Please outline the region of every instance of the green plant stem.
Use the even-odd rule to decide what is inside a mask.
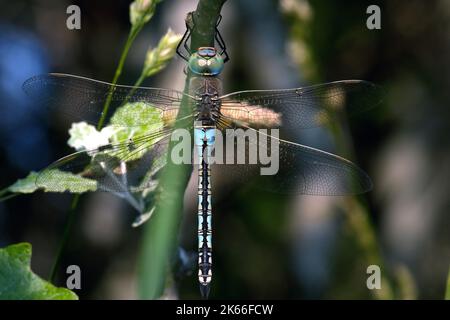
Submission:
[[[0,190],[0,197],[8,193],[9,191],[9,189],[7,188],[3,188],[5,189]]]
[[[192,166],[188,165],[176,165],[171,162],[170,156],[173,142],[169,145],[168,162],[160,179],[158,189],[158,199],[153,217],[145,226],[138,268],[139,278],[138,284],[140,297],[144,299],[155,299],[160,297],[163,292],[170,260],[175,253],[177,236],[182,215],[184,193],[190,177]],[[196,12],[188,14],[186,21],[191,27],[191,48],[214,45],[215,28],[222,6],[226,0],[199,0]],[[180,110],[177,116],[178,120],[190,113],[189,102],[185,95],[182,101]],[[188,94],[191,75],[189,72],[185,82],[184,92]],[[192,15],[196,23],[192,26]]]
[[[97,125],[97,130],[100,130],[103,126],[112,100],[112,96],[114,85],[116,85],[119,78],[122,72],[124,64],[130,48],[135,39],[142,27],[138,27],[134,28],[131,28],[130,32],[127,38],[125,45],[121,54],[119,62],[114,75],[113,79],[111,83],[113,86],[110,87],[107,98],[103,107],[102,114],[100,119]]]
[[[354,233],[359,245],[362,249],[364,253],[366,261],[368,265],[375,264],[384,269],[383,261],[374,228],[370,220],[368,209],[361,198],[353,197],[347,197],[345,203],[345,211],[348,224]],[[342,125],[342,119],[331,114],[333,120],[328,127],[333,136],[337,147],[341,154],[352,157],[353,151],[350,134],[346,131]],[[393,299],[393,287],[387,276],[383,276],[382,281],[382,290],[370,290],[375,299]]]
[[[450,267],[449,269],[447,279],[447,283],[445,296],[445,300],[450,300]]]
[[[6,196],[4,196],[0,198],[0,202],[5,201],[9,199],[13,198],[20,195],[19,193],[14,193]]]
[[[146,78],[145,74],[143,73],[141,73],[141,74],[134,84],[133,87],[137,87],[141,86],[141,85]],[[134,90],[131,92],[134,92],[135,88],[131,89]],[[131,93],[130,94],[131,96]]]
[[[65,249],[69,239],[70,233],[72,228],[76,213],[79,201],[81,194],[77,194],[72,197],[72,201],[70,210],[67,221],[65,225],[62,238],[59,245],[55,261],[54,261],[49,278],[50,282],[54,283],[57,271],[61,260],[62,254]]]
[[[333,53],[329,54],[335,48],[336,42],[334,31],[330,28],[333,24],[328,21],[334,21],[334,11],[329,9],[329,5],[319,2],[310,2],[311,11],[315,13],[314,19],[306,18],[291,12],[290,17],[292,19],[291,32],[291,39],[304,47],[305,45],[308,51],[307,58],[303,62],[299,62],[310,81],[319,81],[324,79],[325,75],[329,75],[327,67],[329,64],[329,59],[334,59]],[[345,214],[346,222],[351,230],[358,245],[363,252],[367,266],[371,264],[378,264],[384,271],[383,264],[383,259],[375,230],[370,218],[369,209],[365,202],[363,197],[347,197],[343,204]],[[339,154],[346,156],[351,157],[353,147],[350,134],[343,129],[347,127],[341,125],[342,121],[332,118],[331,124],[328,128],[332,135]],[[374,298],[381,299],[388,299],[393,297],[393,283],[391,278],[387,276],[387,272],[382,272],[382,290],[370,290]],[[317,37],[319,33],[324,36]]]
[[[0,202],[7,200],[16,196],[20,194],[17,193],[7,194],[10,193],[11,193],[8,187],[1,190],[0,191]]]
[[[128,101],[129,97],[131,97],[134,93],[137,88],[137,87],[141,86],[141,85],[146,78],[147,78],[144,71],[143,71],[139,77],[135,82],[132,89],[130,91],[127,96],[122,103],[122,105],[125,105]]]

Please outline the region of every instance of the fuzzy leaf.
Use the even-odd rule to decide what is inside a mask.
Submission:
[[[59,288],[44,280],[32,272],[30,266],[32,249],[30,243],[19,243],[0,249],[0,300],[77,300],[78,298],[75,293],[65,288]]]
[[[143,102],[137,102],[133,103],[128,103],[118,109],[111,118],[110,125],[116,128],[118,128],[111,137],[111,142],[115,143],[129,141],[130,143],[130,151],[134,151],[131,157],[126,153],[127,161],[139,159],[141,157],[161,138],[158,136],[147,141],[147,147],[141,147],[138,152],[132,150],[132,142],[136,139],[141,138],[146,135],[156,132],[164,127],[164,123],[162,119],[160,110],[150,105]]]
[[[67,191],[73,193],[82,193],[90,191],[95,191],[97,188],[97,181],[75,175],[67,172],[60,171],[55,169],[51,169],[51,174],[48,174],[49,179],[46,179],[44,187],[39,188],[36,184],[36,180],[39,173],[35,172],[31,172],[26,178],[18,180],[12,185],[7,190],[14,193],[31,193],[42,188],[46,192],[63,192]]]
[[[17,180],[15,183],[8,187],[8,191],[15,193],[31,193],[35,192],[38,188],[36,185],[36,179],[39,173],[35,172],[30,172],[28,176],[25,178]]]

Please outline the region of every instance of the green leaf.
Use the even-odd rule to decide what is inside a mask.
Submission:
[[[42,189],[46,192],[63,192],[67,191],[73,193],[82,193],[90,191],[95,191],[97,188],[97,183],[95,180],[89,179],[66,172],[55,169],[51,169],[46,171],[46,179],[42,182],[44,186],[37,187],[36,180],[39,173],[35,172],[31,172],[26,178],[18,180],[14,184],[7,188],[8,191],[15,193],[32,193],[39,189]]]
[[[13,184],[6,189],[9,191],[15,193],[31,193],[35,192],[38,188],[36,185],[36,179],[39,173],[31,171],[29,174],[26,178],[20,179],[18,180]]]
[[[137,153],[132,147],[132,142],[136,139],[145,135],[151,132],[156,132],[164,127],[164,123],[161,117],[161,110],[143,102],[137,102],[135,103],[128,103],[118,109],[111,119],[110,125],[97,132],[95,127],[84,122],[74,123],[69,131],[70,137],[68,144],[78,150],[86,150],[94,149],[109,143],[117,143],[130,142],[130,152],[133,152],[132,156],[122,150],[115,153],[107,150],[105,153],[111,156],[117,156],[125,158],[129,161],[138,159],[144,155],[161,137],[156,137],[147,141],[145,146],[141,146]],[[45,178],[40,181],[39,188],[36,184],[36,179],[40,173],[32,172],[25,178],[17,181],[6,189],[8,192],[17,193],[32,193],[41,188],[44,192],[60,192],[81,193],[97,190],[97,181],[67,172],[64,172],[57,169],[46,169],[45,174]]]
[[[77,300],[78,298],[75,293],[65,288],[59,288],[44,280],[32,272],[30,266],[32,249],[30,243],[19,243],[0,249],[0,300]]]
[[[110,121],[110,124],[114,126],[123,127],[124,128],[117,129],[122,131],[127,129],[135,135],[141,133],[145,133],[152,129],[156,129],[162,127],[163,123],[161,116],[161,110],[150,104],[143,102],[130,102],[117,109]]]
[[[120,152],[120,157],[126,157],[127,161],[137,160],[141,157],[152,147],[154,143],[162,138],[159,136],[147,140],[145,146],[141,146],[138,151],[134,150],[132,144],[136,140],[145,136],[163,129],[164,123],[162,119],[160,110],[149,104],[142,102],[137,102],[133,103],[128,103],[117,109],[110,121],[110,125],[116,129],[110,139],[114,143],[130,141],[130,152],[133,152],[132,156]],[[116,154],[108,152],[112,155]]]

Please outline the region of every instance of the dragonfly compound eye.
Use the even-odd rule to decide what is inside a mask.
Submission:
[[[188,65],[190,70],[197,75],[210,76],[218,75],[222,71],[224,63],[223,59],[217,54],[214,48],[200,48],[199,50],[191,55]]]

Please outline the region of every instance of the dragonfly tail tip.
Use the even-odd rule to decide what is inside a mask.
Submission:
[[[210,290],[210,285],[208,284],[200,284],[200,289],[201,295],[203,299],[208,299],[209,294]]]

